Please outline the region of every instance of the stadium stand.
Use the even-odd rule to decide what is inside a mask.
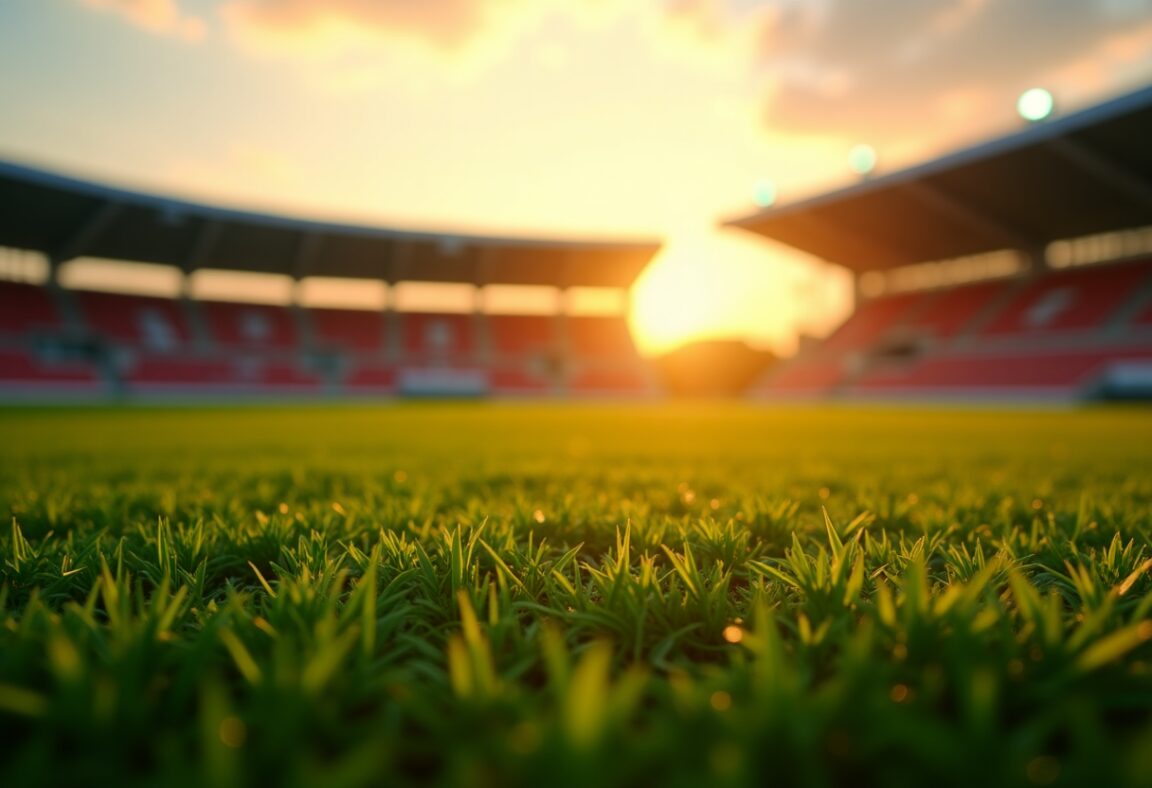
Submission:
[[[1006,252],[1031,263],[1013,276],[859,298],[855,312],[826,339],[758,380],[750,393],[762,397],[1021,397],[1072,400],[1104,396],[1152,396],[1152,222],[1152,160],[1135,140],[1152,138],[1152,87],[902,171],[869,178],[839,190],[735,219],[727,224],[769,237],[844,267],[859,277],[879,274],[886,288],[902,273],[957,270],[955,265]]]
[[[231,357],[218,355],[179,357],[127,355],[123,360],[119,371],[124,385],[130,393],[179,395],[200,394],[239,394],[250,393],[272,395],[291,393],[315,393],[322,384],[320,377],[299,367],[295,362],[248,356]]]
[[[923,294],[924,305],[913,313],[898,327],[909,336],[928,341],[941,342],[950,340],[967,327],[1006,289],[1012,286],[1001,281],[991,281],[956,287],[936,293]]]
[[[488,321],[493,353],[497,358],[535,358],[552,356],[560,351],[557,333],[557,321],[555,316],[523,315],[494,315],[489,317]]]
[[[212,340],[218,345],[226,348],[269,349],[292,350],[298,347],[298,333],[292,313],[287,307],[227,302],[201,301],[198,305]]]
[[[490,372],[489,382],[493,390],[501,394],[513,396],[533,395],[537,396],[554,393],[557,389],[555,377],[552,371],[542,366],[520,366],[511,367],[497,366]]]
[[[1135,290],[1148,283],[1152,275],[1152,263],[1146,260],[1119,265],[1060,271],[1037,278],[1021,291],[984,329],[985,335],[1021,335],[1054,332],[1082,332],[1102,328]]]
[[[1152,303],[1149,303],[1140,310],[1135,316],[1132,321],[1132,326],[1140,328],[1152,327]]]
[[[71,396],[101,393],[104,388],[94,364],[82,359],[50,359],[21,348],[1,348],[0,353],[0,382],[3,386],[3,393],[43,394],[50,391]]]
[[[180,302],[172,299],[89,291],[75,291],[75,299],[87,329],[100,337],[154,351],[174,351],[191,343],[192,333]]]
[[[759,384],[753,389],[753,393],[764,396],[779,395],[787,396],[791,395],[812,396],[830,393],[844,380],[846,360],[838,356],[826,359],[801,358],[784,365],[766,374]]]
[[[235,377],[233,366],[227,359],[216,357],[178,357],[125,355],[119,370],[123,380],[131,391],[159,392],[181,390],[190,386],[206,388],[225,388],[234,383]]]
[[[1062,398],[1073,396],[1085,386],[1089,386],[1114,363],[1142,363],[1152,359],[1152,347],[1096,348],[1078,350],[1043,349],[1024,352],[961,354],[928,357],[902,368],[875,369],[853,382],[855,390],[891,393],[959,392],[1016,393],[1031,395],[1052,395]]]
[[[385,313],[361,310],[311,308],[305,311],[312,328],[312,333],[317,346],[369,354],[381,352],[384,348],[385,336]]]
[[[568,340],[571,351],[577,358],[634,358],[637,353],[626,321],[620,317],[604,316],[582,316],[570,318],[568,322]]]
[[[400,315],[401,344],[403,357],[407,362],[440,362],[461,361],[473,358],[476,352],[475,316],[471,314],[410,312]]]
[[[376,362],[357,362],[344,378],[342,382],[343,388],[346,392],[356,395],[387,394],[394,392],[396,385],[396,369],[393,365]]]
[[[40,330],[54,330],[63,327],[63,322],[55,304],[47,288],[31,284],[0,281],[0,333],[14,335],[23,335]]]
[[[371,311],[135,295],[69,289],[55,285],[0,281],[0,397],[61,394],[117,397],[278,396],[449,396],[653,393],[635,382],[646,378],[646,364],[635,351],[623,317],[586,319],[561,312],[544,316]],[[660,247],[656,243],[573,241],[430,234],[326,223],[223,209],[100,185],[0,161],[0,204],[22,207],[18,212],[0,212],[0,247],[43,255],[53,280],[60,265],[81,257],[169,266],[186,278],[204,269],[383,282],[392,285],[409,281],[465,284],[478,289],[490,285],[544,285],[561,290],[572,287],[628,288]],[[573,345],[563,342],[573,324]]]
[[[569,318],[566,328],[567,346],[574,363],[566,382],[567,391],[578,396],[641,397],[651,394],[656,388],[654,372],[638,362],[640,360],[625,318],[599,315]]]
[[[642,396],[650,392],[652,385],[651,378],[635,368],[623,367],[590,368],[577,371],[568,382],[569,391],[578,394],[590,396]]]
[[[238,369],[241,380],[262,389],[288,390],[306,392],[314,392],[322,385],[322,379],[314,372],[304,368],[296,361],[262,360],[253,360],[247,364],[241,363]]]
[[[866,303],[820,346],[765,376],[753,391],[760,396],[868,395],[1007,393],[1071,397],[1094,394],[1093,377],[1112,363],[1128,362],[1145,363],[1152,357],[1152,336],[1141,336],[1139,312],[1126,321],[1130,301],[1152,285],[1152,262],[1141,260],[1038,275],[1025,280],[989,282],[915,294],[918,301],[909,301],[906,294],[896,297],[902,305],[913,304],[902,319],[887,320],[879,332],[874,314],[892,314],[894,297]],[[852,332],[853,342],[844,341],[845,331]]]
[[[899,323],[924,297],[920,294],[902,294],[879,298],[865,303],[850,316],[848,320],[830,335],[824,342],[825,349],[831,351],[844,351],[867,347]]]
[[[502,315],[490,315],[487,322],[492,360],[489,382],[493,391],[508,396],[537,396],[555,394],[562,390],[559,376],[563,354],[559,322],[555,315]]]

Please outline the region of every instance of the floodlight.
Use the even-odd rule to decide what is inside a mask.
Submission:
[[[853,172],[859,175],[864,176],[870,174],[875,168],[877,161],[877,155],[875,150],[871,146],[864,144],[857,144],[849,151],[849,165]]]
[[[754,202],[759,206],[763,208],[769,207],[775,203],[777,198],[777,190],[775,184],[771,180],[765,179],[761,179],[755,184],[753,198]]]
[[[1017,111],[1022,118],[1030,122],[1038,122],[1050,116],[1054,108],[1054,99],[1050,92],[1041,88],[1031,88],[1019,96],[1017,103]]]

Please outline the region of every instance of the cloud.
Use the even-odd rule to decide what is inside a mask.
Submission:
[[[661,10],[665,20],[670,26],[687,30],[704,40],[714,41],[724,36],[727,19],[726,7],[723,0],[665,0]]]
[[[205,36],[206,28],[203,19],[193,15],[183,13],[175,0],[80,0],[84,5],[95,10],[118,14],[135,26],[152,33],[179,38],[188,41],[199,41]]]
[[[461,51],[497,30],[510,18],[529,6],[528,0],[228,0],[220,10],[226,26],[241,43],[260,50],[283,53],[330,52],[352,41],[361,43],[387,41],[409,44],[443,54]]]
[[[796,133],[827,133],[839,130],[876,142],[906,140],[941,120],[979,125],[989,110],[1011,105],[1011,99],[1022,90],[1040,83],[1060,91],[1050,80],[1066,79],[1069,90],[1077,90],[1076,75],[1084,76],[1095,62],[1101,68],[1122,68],[1142,59],[1152,68],[1148,50],[1126,45],[1134,30],[1152,24],[1152,0],[872,0],[866,3],[828,0],[785,0],[774,3],[760,20],[759,68],[768,85],[767,124],[774,130]]]
[[[219,13],[228,32],[242,48],[253,54],[326,61],[344,66],[355,60],[362,71],[364,61],[389,56],[418,54],[437,65],[472,65],[489,62],[511,49],[548,15],[557,15],[585,31],[619,19],[621,10],[649,8],[650,0],[222,0]]]
[[[443,84],[474,83],[522,46],[543,70],[559,73],[571,60],[571,39],[610,28],[630,11],[655,12],[649,0],[221,0],[218,12],[222,26],[238,49],[252,57],[284,64],[305,84],[324,93],[343,95],[365,94],[391,85],[415,96]]]
[[[234,43],[247,53],[296,66],[300,79],[327,92],[362,94],[392,83],[416,93],[444,78],[472,81],[522,43],[528,45],[542,68],[558,72],[574,58],[572,48],[597,38],[587,33],[616,23],[642,25],[650,34],[635,57],[727,74],[751,112],[761,111],[765,138],[816,136],[863,140],[882,148],[885,156],[923,154],[927,145],[951,144],[1010,118],[1014,96],[1037,84],[1051,88],[1066,106],[1152,74],[1152,0],[658,0],[218,0],[214,12]],[[116,13],[142,28],[191,40],[204,35],[204,21],[181,11],[178,0],[80,0],[90,7]],[[760,98],[744,98],[746,86],[755,86]]]

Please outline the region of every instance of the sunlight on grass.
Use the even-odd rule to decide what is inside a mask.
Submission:
[[[734,405],[556,406],[415,405],[387,407],[0,411],[0,492],[11,519],[0,538],[0,728],[8,755],[0,763],[2,785],[93,783],[127,785],[459,785],[1142,785],[1152,776],[1152,520],[1152,414],[1134,410],[1044,412],[758,409]]]

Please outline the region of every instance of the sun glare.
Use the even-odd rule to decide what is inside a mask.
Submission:
[[[797,329],[820,334],[840,321],[849,308],[845,299],[850,285],[825,271],[814,271],[810,261],[800,260],[784,249],[771,248],[738,232],[698,228],[671,235],[665,247],[637,281],[632,291],[631,328],[638,350],[647,355],[658,355],[695,340],[710,338],[743,338],[754,345],[788,355],[794,349]]]
[[[715,321],[717,313],[714,284],[709,274],[708,248],[700,241],[687,243],[672,241],[643,273],[634,286],[631,319],[632,332],[639,350],[648,355],[658,355],[703,335]]]

